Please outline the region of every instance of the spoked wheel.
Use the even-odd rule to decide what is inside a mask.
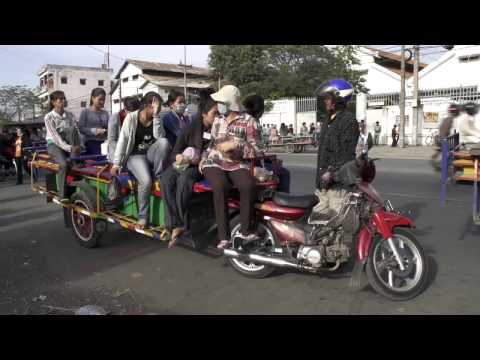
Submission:
[[[245,262],[235,258],[228,258],[228,261],[235,270],[248,277],[255,278],[263,278],[268,276],[275,271],[274,267],[269,265],[257,264],[253,262]],[[258,231],[265,236],[261,241],[267,251],[271,250],[272,254],[275,246],[274,236],[268,227],[262,223],[258,224]],[[239,250],[243,250],[238,243],[235,243],[235,239],[240,233],[241,224],[239,216],[238,216],[232,220],[231,230],[232,248]]]
[[[96,226],[97,221],[90,216],[81,213],[72,209],[71,210],[72,230],[77,240],[83,247],[90,248],[97,247],[102,233],[97,230]],[[93,211],[94,208],[86,194],[82,192],[77,192],[72,197],[72,204],[88,211]]]
[[[372,287],[379,293],[392,300],[401,301],[407,300],[416,297],[423,291],[427,278],[427,261],[423,250],[413,234],[409,231],[404,229],[395,229],[392,238],[405,267],[402,271],[390,247],[386,241],[377,238],[371,248],[366,268],[367,276]]]

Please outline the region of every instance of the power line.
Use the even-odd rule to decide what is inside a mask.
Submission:
[[[95,47],[90,45],[85,45],[88,47],[99,52],[100,52],[105,55],[108,53],[104,51]],[[126,59],[118,56],[110,52],[109,55],[112,57],[117,58],[117,59],[122,61],[126,61]]]

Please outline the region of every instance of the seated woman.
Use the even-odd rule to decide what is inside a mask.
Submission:
[[[50,94],[49,113],[45,116],[45,120],[47,147],[47,152],[59,166],[58,174],[59,180],[58,186],[59,190],[59,194],[63,202],[68,202],[66,191],[67,186],[66,181],[67,171],[69,166],[68,161],[69,156],[78,156],[81,150],[80,145],[80,134],[73,114],[64,110],[66,102],[65,94],[61,91],[55,91]]]
[[[251,95],[244,100],[243,103],[246,113],[258,120],[262,117],[265,109],[264,98],[258,95]],[[277,187],[277,191],[281,192],[290,193],[290,174],[289,170],[283,167],[279,167],[278,170],[279,179],[279,183]],[[264,161],[264,165],[267,170],[273,170],[273,164],[269,161]],[[287,130],[286,127],[285,125],[285,130]]]
[[[216,118],[212,126],[210,145],[204,153],[199,168],[212,187],[216,220],[218,227],[218,236],[220,241],[217,247],[222,249],[229,244],[230,234],[227,199],[232,183],[240,192],[241,237],[247,242],[259,239],[252,227],[254,216],[255,180],[251,174],[249,160],[261,155],[261,151],[258,146],[261,142],[261,132],[258,120],[245,113],[241,112],[240,93],[238,89],[231,85],[227,85],[211,96],[218,104],[218,109],[220,116]]]
[[[123,122],[127,114],[134,111],[138,110],[140,106],[140,101],[134,96],[125,98],[123,102],[124,106],[124,109],[117,113],[114,113],[110,118],[108,124],[108,138],[107,136],[108,144],[108,153],[109,161],[112,162],[114,155],[116,146],[119,136]]]
[[[101,144],[106,140],[109,115],[107,111],[103,110],[106,98],[106,91],[102,88],[96,88],[92,90],[90,100],[90,108],[82,111],[79,118],[79,128],[81,133],[84,137],[84,143],[87,154],[96,155],[101,155]]]
[[[165,166],[166,160],[169,154],[169,144],[165,136],[165,131],[160,116],[160,110],[162,99],[156,92],[149,92],[143,97],[140,109],[128,114],[121,129],[117,145],[115,150],[111,175],[117,176],[120,170],[126,163],[128,170],[132,172],[138,182],[138,201],[139,205],[138,222],[138,227],[143,228],[147,225],[149,216],[149,206],[152,183],[152,178],[150,166],[153,165],[155,179],[159,177]]]
[[[178,237],[185,231],[187,223],[186,215],[195,182],[199,181],[202,177],[198,169],[198,160],[188,159],[186,153],[192,148],[199,156],[192,156],[199,158],[201,153],[207,148],[210,142],[210,130],[217,114],[217,105],[207,93],[199,105],[199,110],[197,115],[190,124],[180,135],[177,140],[171,157],[174,162],[162,175],[160,180],[161,184],[162,197],[165,199],[166,209],[166,226],[172,233],[172,237],[169,243],[169,248],[173,247],[176,243]]]
[[[170,110],[163,118],[163,122],[167,138],[172,148],[174,147],[178,137],[183,129],[187,127],[189,123],[189,119],[184,114],[186,109],[185,98],[183,94],[177,91],[173,90],[168,97],[167,104]]]

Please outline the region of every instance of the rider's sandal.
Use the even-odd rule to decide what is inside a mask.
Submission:
[[[223,249],[228,246],[229,242],[228,240],[222,240],[218,243],[217,248],[218,249]]]

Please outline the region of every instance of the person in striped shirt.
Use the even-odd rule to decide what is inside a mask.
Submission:
[[[68,160],[70,156],[78,156],[81,151],[79,130],[73,114],[65,110],[66,102],[65,94],[61,91],[55,91],[50,94],[49,111],[45,117],[47,148],[48,153],[51,157],[59,166],[58,176],[59,182],[58,184],[59,194],[63,202],[68,202],[66,191],[66,177],[69,164]]]

